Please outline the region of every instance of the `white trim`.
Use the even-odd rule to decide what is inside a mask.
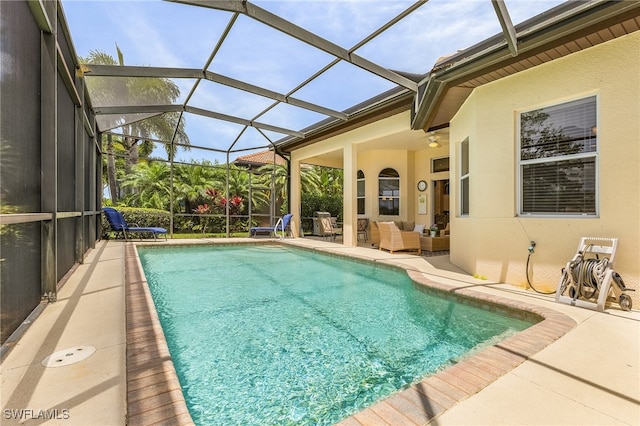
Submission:
[[[470,213],[470,205],[468,206],[469,211],[465,213],[462,212],[463,206],[463,199],[464,195],[463,186],[463,181],[465,180],[470,183],[470,171],[471,167],[470,156],[470,144],[469,139],[467,136],[463,141],[459,143],[458,147],[459,151],[459,161],[458,180],[459,188],[457,200],[458,202],[457,209],[457,213],[458,217],[469,217]],[[462,173],[463,167],[463,151],[462,146],[466,143],[468,147],[467,152],[467,173],[463,175]],[[467,192],[468,192],[469,205],[470,203],[470,184]]]

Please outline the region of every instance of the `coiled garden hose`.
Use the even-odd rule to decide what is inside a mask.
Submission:
[[[577,271],[579,287],[579,294],[586,299],[592,298],[596,293],[600,287],[608,262],[608,259],[604,258],[605,259],[583,259],[577,266],[578,271]]]

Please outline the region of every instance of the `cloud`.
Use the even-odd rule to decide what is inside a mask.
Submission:
[[[313,32],[326,39],[344,48],[349,49],[383,24],[411,5],[414,1],[398,0],[393,1],[333,0],[309,0],[296,2],[291,1],[277,2],[268,1],[256,3],[264,7],[301,27]]]

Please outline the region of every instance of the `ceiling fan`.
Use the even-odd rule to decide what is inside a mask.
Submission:
[[[439,136],[433,135],[431,135],[427,138],[429,142],[428,145],[429,147],[434,148],[440,147],[439,138],[440,140]]]

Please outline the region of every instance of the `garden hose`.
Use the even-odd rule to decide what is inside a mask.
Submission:
[[[604,258],[602,259],[584,259],[578,264],[579,284],[578,289],[581,296],[587,299],[594,297],[594,296],[599,289],[603,279],[608,263],[608,259]]]
[[[554,294],[555,290],[548,292],[544,292],[535,288],[532,283],[529,276],[529,268],[530,258],[533,253],[533,250],[530,250],[528,256],[526,264],[526,276],[527,282],[530,288],[534,290],[536,292],[540,294],[546,294],[544,295]]]

